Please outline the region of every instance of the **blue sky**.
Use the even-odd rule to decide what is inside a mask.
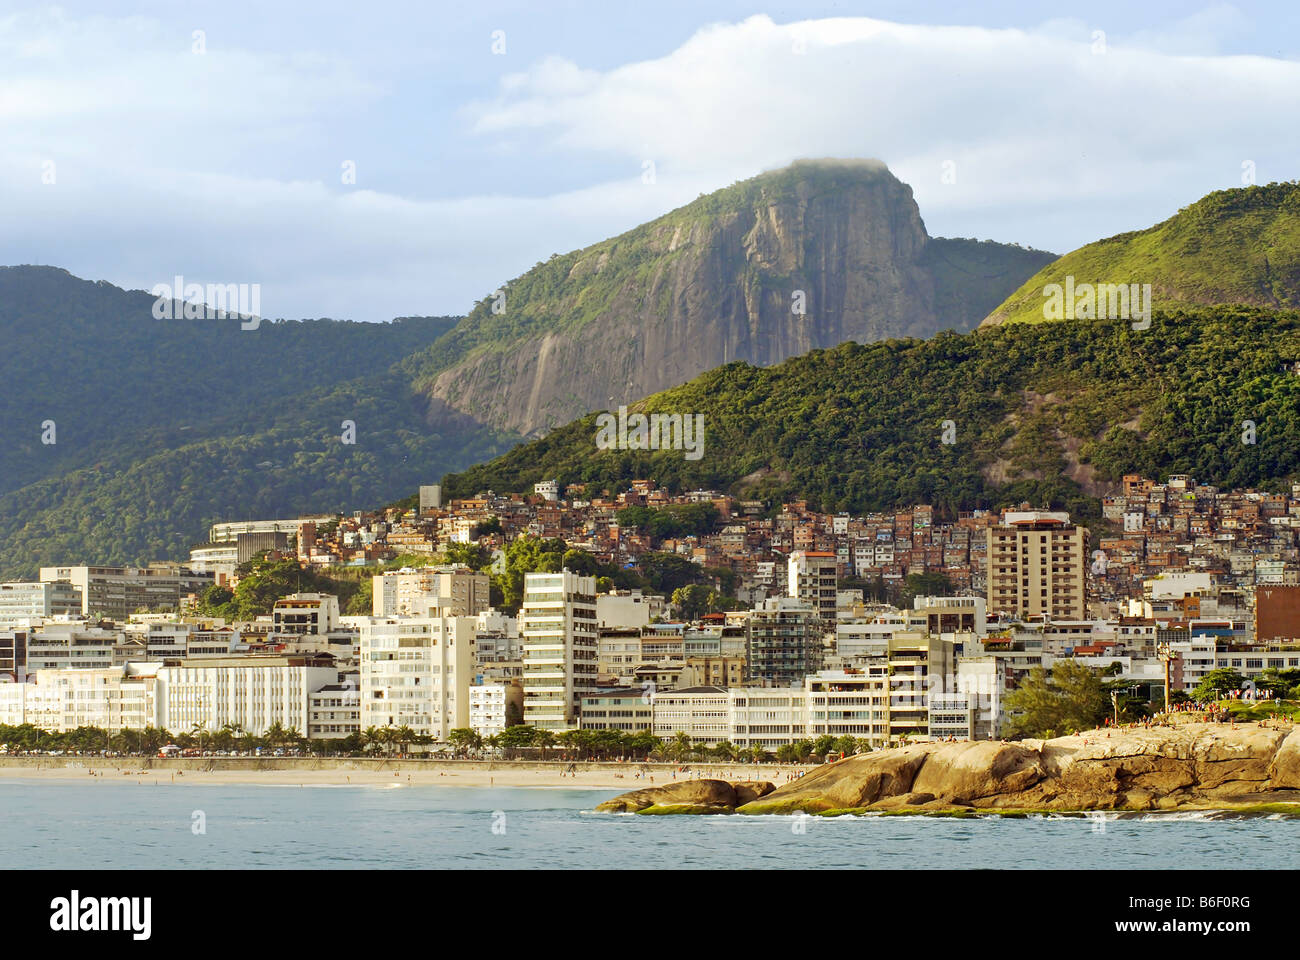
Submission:
[[[614,235],[718,187],[803,156],[875,156],[912,186],[930,234],[1010,240],[1062,252],[1102,236],[1150,225],[1210,190],[1300,176],[1300,5],[1288,3],[815,3],[665,2],[652,4],[550,3],[227,3],[9,3],[0,15],[0,263],[48,263],[87,277],[145,290],[178,274],[199,283],[261,283],[264,314],[382,320],[396,315],[458,313],[540,259]]]

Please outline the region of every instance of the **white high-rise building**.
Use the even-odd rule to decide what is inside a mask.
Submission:
[[[470,686],[475,672],[476,617],[373,618],[360,625],[361,729],[409,726],[416,733],[444,741],[451,729],[470,727]]]
[[[824,551],[794,551],[788,558],[787,591],[789,596],[811,603],[818,615],[829,624],[836,621],[838,561],[835,553]]]
[[[581,698],[597,688],[598,652],[595,578],[565,570],[559,573],[531,573],[525,575],[524,596],[520,616],[520,633],[523,649],[524,723],[552,731],[578,728]]]
[[[191,731],[197,725],[212,733],[230,724],[253,736],[262,736],[275,723],[306,736],[309,730],[309,694],[337,681],[338,672],[329,657],[291,656],[285,657],[253,656],[186,660],[177,666],[158,666],[156,690],[158,725],[175,733]]]
[[[80,616],[82,609],[82,591],[69,581],[42,581],[38,582],[12,582],[0,583],[0,624],[65,615]]]

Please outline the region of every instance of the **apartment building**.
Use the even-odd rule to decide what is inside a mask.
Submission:
[[[46,669],[83,668],[107,669],[119,664],[115,659],[115,648],[125,637],[121,631],[95,626],[83,621],[45,623],[34,630],[27,637],[27,669],[29,673]]]
[[[273,632],[277,634],[285,634],[307,636],[325,636],[340,626],[340,611],[338,598],[332,595],[313,593],[295,593],[275,601],[272,612]]]
[[[211,575],[197,573],[177,564],[156,563],[145,567],[78,566],[42,567],[39,573],[41,582],[67,581],[80,591],[82,596],[81,615],[124,620],[139,610],[174,611],[179,609],[183,597],[201,592],[214,582]]]
[[[354,682],[346,684],[340,683],[328,684],[308,694],[308,716],[306,736],[310,739],[342,739],[361,731],[360,690],[353,674]]]
[[[987,612],[1026,618],[1082,619],[1086,614],[1085,594],[1087,529],[1071,523],[1068,513],[1044,511],[1005,511],[1000,524],[986,530],[987,564]]]
[[[888,686],[887,667],[882,663],[860,670],[821,671],[805,678],[807,721],[807,737],[814,739],[822,735],[849,736],[870,741],[873,747],[883,746],[888,738],[887,709],[886,701]]]
[[[477,618],[469,616],[453,617],[372,618],[360,625],[361,729],[408,726],[417,733],[443,742],[452,729],[470,727],[470,689],[476,666],[474,655]]]
[[[788,597],[775,597],[766,600],[752,612],[747,622],[749,677],[754,681],[777,687],[802,686],[805,675],[819,671],[823,660],[823,622],[812,602]]]
[[[24,630],[0,630],[0,683],[10,682],[23,683],[27,675],[27,648],[28,632]]]
[[[0,583],[0,624],[13,624],[17,622],[65,615],[80,616],[83,608],[83,599],[80,589],[68,581],[39,581],[35,582],[12,582]]]
[[[157,665],[157,725],[178,732],[201,727],[211,732],[230,724],[253,736],[263,736],[274,723],[307,736],[310,726],[310,694],[338,681],[338,672],[330,657],[251,656],[186,660],[177,665]]]
[[[524,723],[553,731],[578,728],[581,698],[597,689],[598,637],[595,578],[580,575],[566,569],[559,573],[530,573],[525,575],[524,594],[520,615],[520,632],[523,649]]]
[[[523,713],[523,694],[522,681],[518,679],[504,679],[474,685],[469,688],[469,727],[485,738],[498,735],[508,727],[522,723]]]
[[[737,747],[746,748],[756,746],[772,751],[785,744],[791,744],[807,738],[808,722],[808,692],[802,685],[796,688],[732,688],[728,691],[731,715],[731,740]]]
[[[25,701],[22,721],[52,732],[67,732],[87,725],[114,731],[126,729],[142,730],[150,726],[159,727],[156,705],[157,664],[130,664],[112,668],[42,669],[35,672],[34,683],[11,685],[24,688]]]
[[[599,689],[582,698],[580,722],[581,729],[612,729],[627,733],[638,733],[652,729],[654,710],[652,700],[648,693],[638,688],[623,687]]]
[[[657,691],[653,696],[653,720],[652,733],[662,739],[671,739],[679,733],[686,733],[694,744],[715,745],[731,737],[731,716],[730,697],[727,688],[716,686],[697,686],[664,692]]]
[[[789,596],[810,603],[819,616],[828,623],[833,623],[836,617],[838,560],[836,552],[796,550],[790,554],[787,563],[787,591]]]
[[[450,617],[477,616],[490,608],[489,579],[487,574],[465,567],[443,566],[430,566],[413,569],[409,568],[374,576],[372,588],[372,610],[375,617],[440,615]]]

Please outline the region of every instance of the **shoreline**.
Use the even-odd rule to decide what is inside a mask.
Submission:
[[[569,761],[450,760],[331,758],[217,758],[73,757],[0,757],[0,782],[39,780],[44,783],[90,782],[99,783],[150,783],[171,786],[196,785],[333,786],[394,786],[529,787],[630,790],[700,779],[767,780],[779,786],[794,779],[796,774],[815,767],[789,764],[573,762],[574,774],[568,774]]]

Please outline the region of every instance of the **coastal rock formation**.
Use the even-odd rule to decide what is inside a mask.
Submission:
[[[598,812],[632,813],[651,812],[730,812],[740,805],[754,801],[773,791],[774,785],[765,781],[739,781],[734,783],[717,779],[685,780],[629,792],[596,806]]]
[[[1166,810],[1183,808],[1238,809],[1274,803],[1289,804],[1300,815],[1300,728],[1287,723],[1214,724],[1179,720],[1174,725],[1126,730],[1096,730],[1046,741],[926,743],[854,756],[819,768],[758,798],[737,803],[733,809],[744,814],[793,813],[1017,811]],[[625,795],[597,809],[657,808],[653,812],[676,812],[689,807],[724,809],[739,791],[723,781],[693,781]]]
[[[1283,788],[1300,789],[1300,726],[1291,731],[1276,752],[1268,768],[1269,777],[1274,788]]]

